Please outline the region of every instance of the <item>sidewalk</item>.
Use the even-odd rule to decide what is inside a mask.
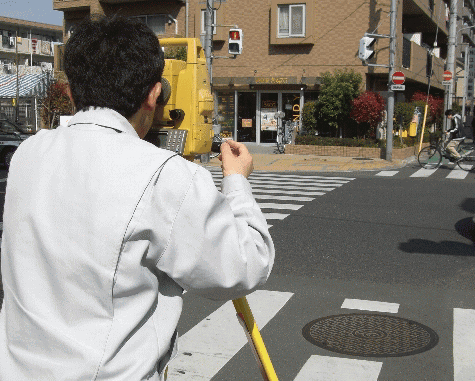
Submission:
[[[390,162],[382,159],[368,158],[359,158],[309,155],[283,154],[278,154],[274,153],[275,145],[270,146],[261,146],[254,144],[245,143],[253,157],[255,171],[307,171],[330,172],[353,171],[370,171],[395,169],[403,167],[416,158],[414,157],[403,160],[394,160]],[[201,165],[221,167],[221,163],[218,158],[213,158],[209,163]]]

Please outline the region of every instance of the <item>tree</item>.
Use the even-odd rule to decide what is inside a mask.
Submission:
[[[319,131],[327,131],[332,134],[336,134],[339,130],[341,138],[346,125],[347,125],[350,119],[349,117],[351,110],[353,99],[359,95],[362,78],[361,74],[346,70],[340,70],[336,69],[333,74],[326,72],[322,74],[322,88],[317,103],[317,109],[316,113],[319,127]]]
[[[316,106],[317,102],[315,101],[309,101],[304,104],[302,112],[302,126],[304,131],[306,132],[315,133],[317,126],[317,122],[315,114],[316,110]]]
[[[375,136],[376,128],[378,124],[382,121],[383,116],[383,112],[385,108],[385,99],[379,94],[372,91],[365,91],[352,101],[352,108],[349,116],[356,121],[360,125],[362,124],[365,128],[361,131],[357,131],[357,138],[360,132],[363,136],[369,133],[370,136]]]
[[[67,84],[63,82],[53,82],[49,87],[44,98],[41,103],[41,113],[44,124],[49,128],[55,128],[59,123],[59,115],[68,115],[73,113],[73,106],[66,92]]]

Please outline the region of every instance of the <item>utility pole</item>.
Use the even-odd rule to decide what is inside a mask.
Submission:
[[[396,29],[397,7],[397,0],[391,0],[390,13],[390,20],[389,65],[388,94],[387,117],[386,140],[386,161],[392,161],[393,137],[393,126],[395,95],[394,90],[392,90],[392,78],[394,71],[395,63],[396,41]]]
[[[15,49],[16,57],[15,55],[16,65],[16,90],[15,109],[15,121],[18,125],[19,121],[19,66],[18,45],[18,31],[16,31],[15,36]]]
[[[207,3],[205,15],[205,37],[204,46],[207,65],[209,75],[210,85],[212,88],[212,80],[213,76],[212,69],[212,59],[213,59],[212,55],[213,35],[214,16],[213,7],[214,7],[213,0],[207,0],[206,4]]]
[[[456,37],[457,33],[456,29],[457,19],[457,0],[451,0],[449,9],[450,13],[449,24],[448,49],[447,54],[447,70],[451,72],[453,77],[449,85],[447,86],[444,97],[444,112],[452,107],[453,88],[455,73],[455,57]],[[447,120],[445,116],[443,119],[443,132],[447,131]]]

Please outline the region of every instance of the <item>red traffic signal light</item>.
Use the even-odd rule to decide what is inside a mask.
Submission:
[[[241,31],[239,30],[231,30],[229,33],[229,39],[234,41],[235,40],[240,40]]]
[[[236,29],[230,29],[229,31],[228,50],[229,54],[237,55],[242,53],[242,40],[243,36],[242,31],[241,29],[234,28]]]

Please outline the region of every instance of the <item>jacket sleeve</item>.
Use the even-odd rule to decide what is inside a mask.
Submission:
[[[273,266],[275,251],[265,218],[253,197],[249,182],[241,175],[236,174],[225,177],[222,184],[222,194],[217,189],[208,170],[198,166],[190,182],[173,222],[167,245],[157,263],[157,268],[165,273],[186,290],[211,299],[221,300],[234,299],[247,294],[266,281]]]

